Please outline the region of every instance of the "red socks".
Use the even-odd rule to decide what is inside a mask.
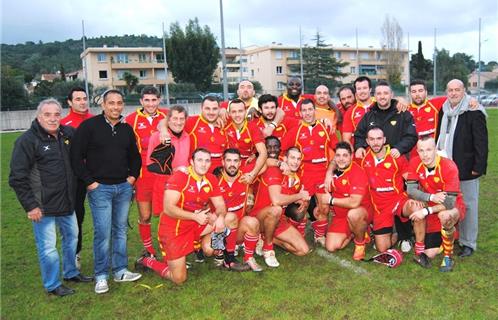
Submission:
[[[145,224],[139,222],[138,225],[139,233],[145,249],[151,254],[155,256],[156,256],[156,252],[152,244],[151,231],[151,223]]]
[[[256,246],[259,239],[259,236],[253,236],[246,233],[244,236],[244,256],[243,260],[246,261],[253,257]]]
[[[319,220],[312,222],[312,226],[314,231],[315,240],[316,239],[320,237],[324,237],[326,233],[328,224],[328,221],[326,220]]]
[[[142,262],[143,265],[153,270],[160,276],[164,278],[167,276],[167,273],[169,269],[167,264],[168,263],[160,262],[152,258],[145,257]]]

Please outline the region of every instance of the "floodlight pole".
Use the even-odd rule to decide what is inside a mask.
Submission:
[[[224,29],[223,14],[223,7],[222,0],[220,0],[220,12],[221,32],[222,56],[222,60],[223,80],[223,92],[224,100],[228,100],[228,93],[227,72],[226,64],[225,45]]]
[[[162,23],[163,43],[163,52],[164,60],[165,80],[165,92],[166,104],[169,108],[170,104],[169,90],[168,83],[168,70],[166,48],[165,33],[164,26],[164,22]]]
[[[88,98],[89,100],[89,88],[88,84],[87,65],[86,60],[84,55],[82,61],[84,72],[85,91]],[[83,53],[85,52],[86,48],[85,29],[84,24],[84,20],[82,20],[82,37],[83,49]]]

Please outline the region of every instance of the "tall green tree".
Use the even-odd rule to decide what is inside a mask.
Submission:
[[[213,35],[208,26],[201,27],[197,18],[189,21],[183,31],[178,22],[171,24],[170,29],[170,33],[167,39],[166,47],[167,53],[168,66],[171,71],[176,82],[180,83],[185,82],[190,83],[194,83],[198,90],[205,90],[211,85],[213,73],[220,59],[220,50]]]
[[[2,65],[1,70],[1,78],[0,82],[1,90],[1,111],[20,109],[29,105],[28,94],[24,86],[24,77],[22,71],[13,68],[8,65]]]
[[[127,94],[128,94],[132,93],[136,86],[138,85],[139,79],[134,75],[129,72],[124,72],[123,77],[123,79],[126,83],[127,90]]]
[[[347,62],[338,61],[334,56],[331,47],[326,44],[321,34],[317,31],[313,39],[314,45],[313,47],[303,47],[303,63],[304,91],[310,92],[314,92],[315,88],[320,85],[326,85],[331,92],[342,83],[337,80],[347,75],[347,74],[341,72],[341,68],[348,66]],[[293,74],[300,73],[300,64],[296,65],[291,65],[290,70]]]
[[[457,79],[461,80],[464,84],[468,84],[468,76],[472,70],[469,70],[467,66],[469,65],[467,58],[465,54],[456,53],[451,57],[448,50],[443,49],[437,51],[436,63],[437,81],[437,91],[444,91],[447,83],[453,79]]]
[[[424,58],[422,47],[422,43],[420,40],[418,43],[418,49],[417,53],[411,56],[410,65],[410,75],[412,79],[417,79],[426,81],[426,82],[432,79],[433,71],[432,61]]]

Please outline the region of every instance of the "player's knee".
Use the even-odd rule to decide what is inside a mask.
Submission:
[[[253,217],[246,216],[242,221],[243,221],[243,223],[251,233],[255,234],[256,233],[259,231],[260,225],[259,220]]]
[[[227,213],[225,217],[225,225],[229,228],[236,228],[238,224],[238,220],[237,216],[233,213],[229,212],[231,213]]]
[[[172,274],[171,277],[171,281],[177,285],[182,285],[187,279],[187,273],[185,272],[179,272],[175,274]]]
[[[363,222],[366,217],[366,215],[362,214],[363,213],[359,210],[351,209],[353,210],[349,210],[347,216],[348,222],[353,225],[356,225],[362,222]]]
[[[303,243],[296,247],[296,250],[295,255],[300,256],[304,256],[308,254],[310,250],[307,244],[305,243]]]
[[[277,220],[280,219],[281,213],[282,215],[282,211],[281,207],[277,206],[272,206],[271,208],[270,206],[269,215],[270,217]]]

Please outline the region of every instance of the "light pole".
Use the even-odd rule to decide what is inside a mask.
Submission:
[[[220,0],[220,12],[221,32],[222,56],[222,60],[223,80],[223,95],[225,100],[228,100],[228,93],[227,72],[226,64],[225,47],[224,29],[223,14],[223,7],[222,0]]]

